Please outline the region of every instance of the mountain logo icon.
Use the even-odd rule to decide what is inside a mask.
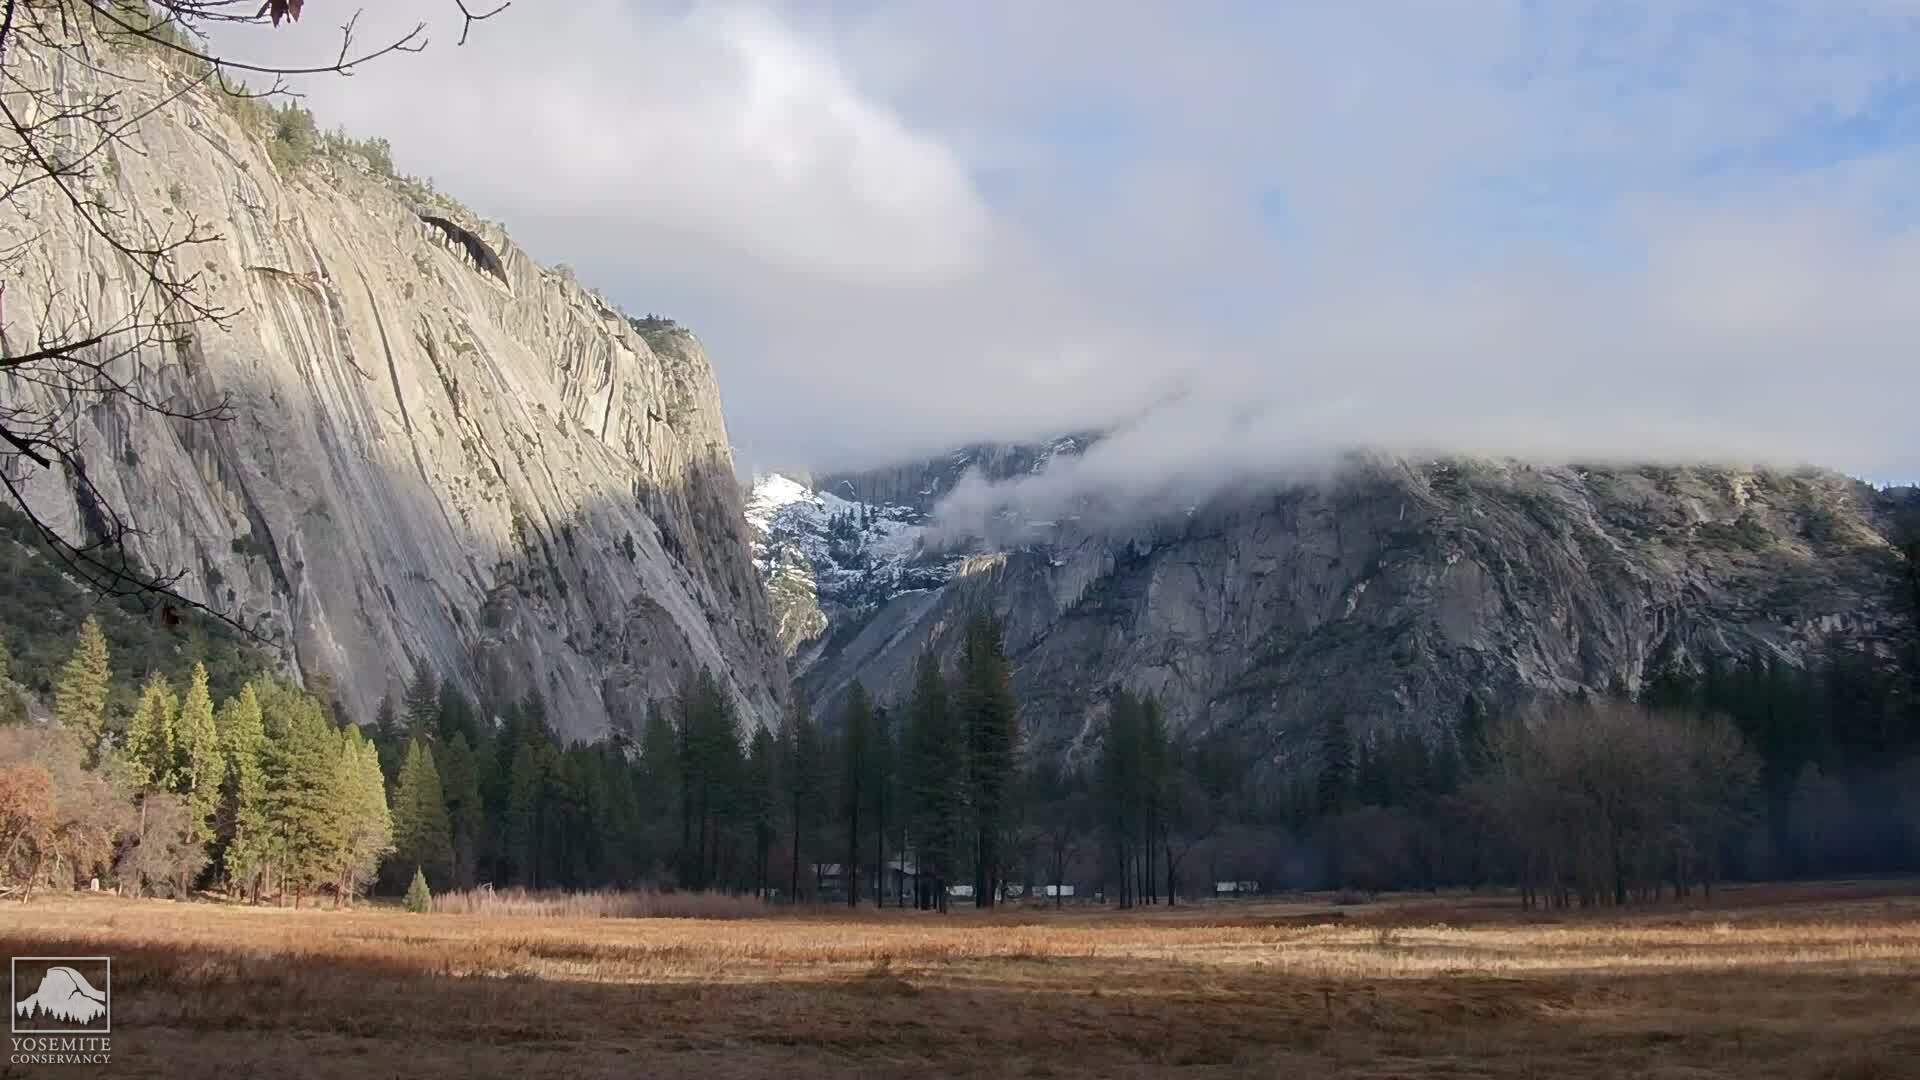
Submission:
[[[108,957],[13,957],[11,965],[12,1034],[108,1034],[111,1029],[111,1006],[110,995],[111,961]]]

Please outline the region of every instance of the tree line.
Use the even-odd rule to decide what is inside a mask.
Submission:
[[[26,896],[42,884],[68,887],[103,878],[122,891],[181,895],[213,879],[253,898],[268,890],[299,901],[322,890],[347,900],[360,894],[392,847],[392,821],[376,750],[355,725],[336,724],[319,698],[284,681],[259,676],[216,706],[204,664],[195,663],[183,689],[156,672],[144,682],[130,716],[117,725],[108,705],[114,678],[107,641],[96,620],[88,618],[56,680],[52,725],[29,725],[17,713],[0,731],[0,876]]]
[[[1764,656],[1663,670],[1639,691],[1493,711],[1471,695],[1446,722],[1356,735],[1338,712],[1317,725],[1317,769],[1279,769],[1266,736],[1218,728],[1175,732],[1153,698],[1117,691],[1077,752],[1059,758],[1025,753],[1000,626],[975,618],[952,669],[923,654],[904,700],[881,702],[853,683],[834,714],[817,721],[797,704],[775,729],[744,724],[717,678],[705,671],[597,744],[561,742],[536,695],[503,705],[480,705],[424,665],[363,731],[317,694],[259,676],[217,699],[200,664],[178,683],[151,673],[134,692],[116,691],[105,638],[90,620],[51,683],[55,724],[0,727],[0,871],[9,883],[70,885],[97,876],[122,889],[175,894],[211,886],[254,898],[401,892],[417,875],[436,891],[488,883],[560,890],[645,885],[751,893],[774,899],[945,908],[957,898],[986,907],[1008,894],[1099,899],[1125,907],[1211,895],[1220,881],[1266,890],[1516,885],[1526,905],[1615,904],[1691,895],[1724,879],[1920,869],[1920,745],[1901,668],[1836,646],[1804,670]],[[20,694],[0,656],[0,718],[20,719]]]

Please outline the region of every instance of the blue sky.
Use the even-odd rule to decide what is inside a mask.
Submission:
[[[392,138],[402,167],[434,176],[549,261],[565,261],[632,310],[673,313],[702,334],[721,374],[735,444],[755,464],[873,462],[974,438],[1031,435],[1136,413],[1178,386],[1187,391],[1137,455],[1284,462],[1348,446],[1511,453],[1546,459],[1607,456],[1812,461],[1883,479],[1920,477],[1920,437],[1911,423],[1920,267],[1920,4],[1910,0],[1620,3],[1408,0],[1402,3],[815,3],[782,5],[519,3],[454,50],[449,0],[399,0],[363,19],[363,34],[424,17],[443,41],[308,91],[321,116]],[[260,40],[283,57],[330,47],[318,23]],[[1258,414],[1258,445],[1222,444],[1222,415]],[[392,110],[396,93],[434,107]]]

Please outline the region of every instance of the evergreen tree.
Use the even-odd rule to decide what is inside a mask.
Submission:
[[[416,867],[415,873],[405,894],[404,905],[409,912],[422,914],[431,912],[431,891],[424,874],[421,868]]]
[[[753,831],[754,845],[754,879],[756,895],[766,898],[769,888],[769,861],[777,830],[777,818],[780,802],[777,786],[779,778],[775,762],[777,755],[776,742],[772,733],[765,726],[757,726],[748,746],[745,788],[746,812]]]
[[[166,678],[156,672],[147,680],[127,729],[125,754],[129,778],[137,788],[155,791],[175,790],[178,769],[176,746],[177,700]]]
[[[847,831],[846,856],[843,870],[847,886],[847,903],[849,907],[857,906],[860,884],[860,814],[867,800],[865,788],[871,768],[870,754],[872,706],[863,684],[856,679],[849,690],[843,711],[840,737],[841,759],[841,809]]]
[[[968,796],[974,826],[975,906],[992,907],[999,879],[1002,834],[1008,823],[1006,793],[1014,772],[1017,734],[1009,666],[1004,653],[1001,626],[993,619],[982,614],[968,621],[955,702],[967,740]]]
[[[1143,704],[1131,694],[1123,690],[1114,693],[1101,740],[1098,777],[1099,799],[1113,855],[1118,887],[1114,897],[1118,907],[1127,908],[1136,904],[1141,865],[1140,840],[1145,831],[1143,796],[1147,781],[1146,753],[1147,734]]]
[[[225,845],[222,861],[229,882],[257,899],[259,877],[269,864],[271,835],[263,767],[265,740],[260,702],[252,683],[244,686],[238,696],[225,702],[215,718],[225,765],[219,818]]]
[[[267,684],[260,695],[268,751],[263,756],[264,785],[272,855],[284,887],[293,894],[296,908],[306,894],[334,882],[347,857],[348,835],[341,778],[339,737],[319,702],[297,689],[280,684]]]
[[[918,889],[917,905],[923,908],[946,908],[948,883],[956,872],[961,840],[966,748],[964,736],[950,707],[947,686],[936,657],[929,650],[919,657],[908,713],[906,764],[910,825],[916,854]]]
[[[437,714],[439,742],[444,745],[451,742],[455,736],[463,736],[469,747],[478,748],[486,737],[477,711],[474,705],[451,679],[440,683]]]
[[[404,760],[408,738],[401,726],[392,694],[384,694],[377,709],[373,726],[373,737],[387,784],[396,783]]]
[[[800,695],[796,694],[793,707],[788,716],[783,739],[788,767],[788,791],[791,801],[789,824],[792,831],[790,897],[796,903],[801,899],[802,864],[814,855],[814,831],[818,827],[826,785],[824,755],[817,730]]]
[[[551,747],[544,739],[525,739],[520,742],[509,771],[509,790],[504,827],[504,851],[514,881],[527,887],[536,888],[542,886],[543,842],[548,833],[548,775],[554,765]]]
[[[416,662],[413,679],[409,684],[405,695],[403,720],[408,738],[430,743],[438,734],[440,726],[439,684],[435,673],[424,658]]]
[[[452,862],[452,882],[458,888],[470,888],[475,883],[481,842],[485,826],[485,810],[481,797],[477,755],[469,746],[465,732],[456,730],[444,745],[437,760],[445,798],[450,831]]]
[[[737,722],[731,702],[712,673],[703,669],[683,688],[678,701],[682,817],[681,884],[694,889],[711,887],[720,874],[726,825],[732,820],[743,761]]]
[[[646,866],[653,871],[664,871],[666,860],[676,841],[674,822],[681,803],[681,780],[679,766],[678,736],[664,707],[658,701],[650,704],[642,733],[639,814],[645,825]]]
[[[889,816],[898,812],[895,805],[896,777],[896,754],[892,715],[885,706],[876,706],[873,711],[869,727],[868,770],[869,776],[864,786],[867,797],[873,840],[873,864],[875,877],[876,905],[884,907],[886,902],[888,861],[886,848],[888,837]]]
[[[363,737],[357,727],[349,726],[342,731],[338,786],[343,803],[345,841],[344,862],[340,868],[339,893],[343,899],[356,896],[378,871],[382,857],[394,849],[393,830],[377,748]]]
[[[424,870],[430,883],[437,882],[444,888],[452,869],[451,833],[443,788],[431,750],[421,739],[410,739],[393,801],[392,823],[394,867],[413,865]]]
[[[107,643],[96,619],[90,614],[82,624],[74,652],[63,668],[55,690],[55,718],[77,741],[82,748],[86,764],[90,767],[98,760],[101,743],[106,731],[106,705],[112,681]]]
[[[175,732],[176,768],[175,790],[186,796],[196,842],[204,843],[213,839],[215,819],[226,768],[226,759],[221,747],[204,664],[196,663],[192,670],[188,691],[181,705]]]

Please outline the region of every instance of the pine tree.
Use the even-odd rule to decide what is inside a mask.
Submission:
[[[86,762],[90,767],[97,759],[106,728],[105,709],[112,678],[106,641],[94,616],[88,616],[82,625],[74,652],[63,668],[56,688],[55,718],[82,746]]]
[[[430,882],[438,882],[444,887],[451,872],[452,856],[451,833],[443,789],[430,748],[418,738],[410,741],[395,792],[393,808],[393,839],[394,863],[399,866],[414,865],[425,870]]]
[[[474,705],[451,679],[440,683],[437,713],[438,736],[440,744],[450,743],[456,735],[463,736],[469,747],[478,748],[486,736]]]
[[[778,778],[775,762],[777,754],[774,736],[765,726],[757,726],[750,741],[747,755],[745,788],[746,812],[754,837],[754,877],[756,896],[767,897],[770,884],[768,879],[770,856],[776,833],[777,816],[780,805],[777,789]]]
[[[543,737],[522,740],[511,764],[504,828],[506,856],[516,882],[531,889],[541,887],[545,860],[544,841],[550,830],[548,826],[550,811],[548,795],[549,775],[555,764],[550,744]]]
[[[875,873],[876,906],[884,907],[886,903],[888,865],[886,848],[888,836],[889,816],[895,813],[896,756],[892,717],[885,706],[876,706],[873,711],[869,729],[868,778],[864,785],[869,807],[868,819],[871,823],[874,842],[872,865]]]
[[[127,729],[126,752],[129,779],[138,788],[155,791],[175,790],[178,771],[176,746],[177,700],[166,678],[158,672],[148,678]]]
[[[189,687],[181,706],[175,730],[176,776],[175,790],[186,796],[193,823],[195,841],[205,843],[214,838],[214,824],[226,762],[221,747],[204,663],[195,663]]]
[[[226,844],[222,862],[229,881],[257,899],[259,875],[266,869],[271,853],[271,826],[268,817],[263,759],[266,750],[261,707],[253,684],[247,684],[237,697],[226,702],[215,717],[225,764],[220,816]]]
[[[935,655],[924,651],[917,664],[914,687],[909,706],[906,765],[912,834],[916,851],[919,906],[946,910],[947,885],[956,871],[960,843],[966,751],[965,738],[949,706],[948,688]]]
[[[788,764],[788,794],[791,800],[790,825],[792,831],[790,896],[794,903],[800,900],[803,855],[813,855],[813,835],[821,814],[825,767],[817,731],[800,696],[796,694],[793,708],[788,716],[783,734],[784,756]]]
[[[640,817],[646,824],[646,849],[649,867],[664,871],[667,857],[674,849],[674,819],[681,802],[681,780],[679,770],[677,735],[666,711],[658,701],[649,705],[641,742]]]
[[[968,794],[974,822],[975,906],[992,907],[999,879],[1002,834],[1008,823],[1006,793],[1016,765],[1016,707],[1010,687],[1010,669],[1004,653],[1000,624],[986,615],[972,618],[966,630],[956,703],[967,738]]]
[[[864,786],[869,779],[872,706],[863,684],[857,678],[849,690],[843,711],[840,738],[843,819],[847,829],[846,857],[844,867],[848,907],[857,906],[860,887],[860,814],[868,798]]]
[[[401,727],[393,697],[390,691],[383,696],[377,708],[373,728],[373,736],[386,782],[390,784],[396,783],[403,763],[408,737]]]
[[[319,702],[298,689],[271,683],[260,696],[268,749],[263,758],[267,819],[270,824],[270,848],[286,889],[293,893],[296,908],[307,894],[335,881],[339,870],[347,862],[348,832],[341,778],[339,737]]]
[[[425,876],[421,868],[416,867],[416,871],[405,894],[404,905],[409,912],[422,914],[430,912],[432,899],[431,892]]]
[[[341,732],[339,791],[343,800],[345,847],[338,886],[342,899],[356,896],[378,871],[382,857],[394,849],[393,825],[376,747],[362,736],[357,727],[349,726]]]
[[[435,673],[424,658],[416,662],[414,676],[406,691],[403,716],[407,737],[430,743],[437,737],[440,725],[439,684]]]
[[[452,859],[452,882],[456,887],[469,888],[474,884],[480,846],[485,826],[485,808],[481,799],[478,762],[464,732],[454,731],[437,758],[445,798],[450,832]]]

